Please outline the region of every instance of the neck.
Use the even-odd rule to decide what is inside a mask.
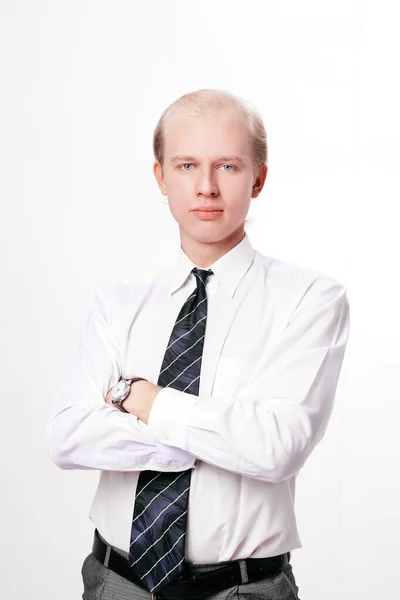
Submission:
[[[228,252],[239,243],[243,238],[245,233],[243,228],[242,228],[224,239],[213,242],[202,242],[188,237],[183,233],[181,231],[181,248],[191,261],[201,268],[207,268]]]

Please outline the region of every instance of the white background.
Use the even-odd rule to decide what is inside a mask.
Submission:
[[[82,597],[80,566],[91,547],[93,528],[87,515],[99,474],[93,471],[61,471],[48,459],[45,432],[54,394],[75,350],[94,289],[99,283],[136,276],[163,252],[176,246],[179,232],[153,176],[152,133],[160,113],[181,94],[206,87],[225,88],[250,100],[262,112],[269,138],[269,174],[262,195],[251,203],[247,233],[258,251],[322,271],[346,284],[351,310],[351,331],[331,421],[325,437],[299,475],[296,502],[298,525],[303,547],[291,555],[301,600],[400,599],[398,572],[400,527],[399,422],[400,409],[399,172],[400,157],[399,36],[395,2],[320,1],[168,1],[137,2],[125,0],[0,0],[0,164],[1,236],[0,353],[2,392],[1,429],[0,555],[2,572],[0,600],[66,600]]]

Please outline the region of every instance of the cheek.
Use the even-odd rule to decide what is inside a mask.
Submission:
[[[183,207],[181,202],[174,197],[168,195],[168,199],[169,209],[172,215],[176,218],[176,217],[180,217],[183,211]]]
[[[224,193],[234,201],[242,204],[244,198],[250,198],[252,189],[252,182],[246,177],[243,178],[239,177],[233,177],[229,181],[223,182],[221,189]]]
[[[166,181],[167,193],[168,197],[174,200],[176,205],[183,202],[192,199],[188,195],[190,192],[193,196],[193,182],[191,182],[189,177],[172,176]]]
[[[180,194],[179,196],[175,195],[168,195],[168,207],[170,212],[172,216],[176,222],[181,223],[188,221],[191,217],[188,213],[189,208],[190,204],[190,199],[185,199],[184,195]]]
[[[232,189],[230,194],[227,195],[230,212],[236,216],[241,217],[246,215],[249,209],[250,202],[251,196],[251,188],[249,191],[248,185],[245,184],[241,186],[240,185],[236,186]]]

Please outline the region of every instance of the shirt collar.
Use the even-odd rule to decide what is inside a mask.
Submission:
[[[246,231],[241,241],[229,251],[208,267],[207,268],[211,269],[219,282],[232,298],[242,278],[249,268],[253,261],[255,252],[247,233]],[[185,283],[194,267],[203,268],[193,263],[180,246],[166,272],[166,276],[171,295]]]

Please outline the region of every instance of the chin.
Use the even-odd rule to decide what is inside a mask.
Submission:
[[[232,228],[218,226],[218,227],[209,226],[213,224],[208,222],[199,223],[199,226],[195,228],[186,229],[180,226],[181,237],[192,240],[199,243],[217,243],[235,236],[243,227],[242,225]]]

